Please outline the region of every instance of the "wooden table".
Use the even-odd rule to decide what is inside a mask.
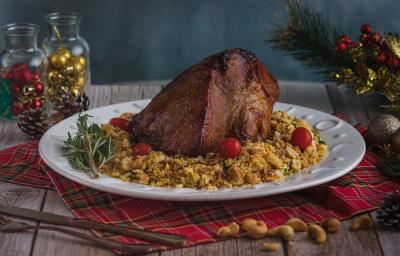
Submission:
[[[293,242],[284,242],[277,239],[268,238],[257,240],[250,240],[246,238],[235,239],[221,242],[164,252],[160,255],[266,255],[259,249],[264,241],[275,241],[282,242],[282,250],[273,255],[378,255],[400,255],[400,234],[384,230],[377,226],[373,229],[354,232],[348,230],[351,221],[343,221],[343,231],[329,236],[327,242],[323,245],[312,244],[303,233],[297,233]],[[339,88],[334,85],[326,85],[318,83],[282,81],[280,85],[281,91],[279,101],[307,106],[331,113],[336,111],[347,115],[352,123],[367,123],[370,118],[376,115],[376,107],[381,99],[374,97],[354,97],[346,88]],[[30,255],[40,256],[45,255],[69,256],[74,255],[112,255],[112,252],[64,235],[50,231],[29,232],[8,234],[0,233],[0,255],[8,256],[15,255],[21,256]],[[71,215],[62,202],[57,193],[51,190],[37,189],[0,182],[0,203],[9,205],[18,206],[61,214]],[[107,86],[91,86],[88,91],[92,102],[91,108],[127,101],[150,98],[156,95],[160,90],[165,82],[153,82],[148,83]],[[0,149],[19,143],[25,139],[14,123],[0,122]],[[160,253],[153,253],[148,255],[157,255]],[[370,215],[375,218],[374,213]]]

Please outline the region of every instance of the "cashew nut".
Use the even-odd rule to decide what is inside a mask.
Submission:
[[[294,235],[294,231],[292,227],[288,225],[280,225],[282,226],[278,226],[268,231],[268,235],[274,237],[280,237],[288,241],[293,239]]]
[[[263,243],[263,247],[261,248],[265,251],[270,251],[268,252],[277,251],[281,248],[281,244],[279,243]]]
[[[217,235],[222,238],[225,237],[227,237],[232,236],[232,232],[230,228],[225,226],[221,227],[220,227],[217,232]]]
[[[324,229],[320,226],[316,224],[311,224],[313,225],[309,225],[307,231],[307,236],[315,242],[315,243],[320,244],[325,243],[326,239],[326,233]]]
[[[257,225],[257,221],[255,219],[249,218],[247,218],[243,220],[242,223],[242,229],[246,231],[250,228],[250,227],[255,226]]]
[[[232,235],[234,236],[238,234],[240,230],[240,228],[238,224],[234,222],[232,222],[227,226],[230,230]]]
[[[250,238],[257,239],[264,237],[267,233],[268,229],[266,224],[262,221],[258,221],[257,220],[256,225],[250,226],[247,228],[246,233]]]
[[[307,230],[307,224],[302,220],[298,218],[289,218],[291,219],[287,220],[285,224],[291,226],[293,228],[294,232],[306,232]]]
[[[351,222],[351,226],[350,229],[354,231],[361,229],[370,229],[373,227],[373,223],[371,218],[367,215],[363,215],[355,219]]]
[[[328,218],[321,221],[320,226],[326,231],[330,233],[335,233],[339,231],[341,226],[341,221],[335,218]]]

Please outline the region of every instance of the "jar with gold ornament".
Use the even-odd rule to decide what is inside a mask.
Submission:
[[[43,51],[37,47],[37,38],[39,30],[39,25],[28,23],[14,23],[5,25],[1,28],[5,38],[5,48],[0,54],[0,118],[5,119],[14,119],[26,109],[39,108],[45,108],[45,72],[47,59]]]
[[[47,94],[49,100],[53,106],[64,96],[72,94],[76,96],[84,92],[85,86],[90,85],[90,74],[89,51],[89,47],[85,39],[81,37],[79,32],[81,17],[78,13],[72,12],[59,12],[55,13],[51,13],[46,16],[46,20],[49,26],[49,34],[43,41],[42,46],[48,60],[47,77],[47,81],[48,85]]]

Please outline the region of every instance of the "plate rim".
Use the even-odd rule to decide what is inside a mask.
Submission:
[[[353,161],[350,165],[331,175],[326,177],[290,186],[278,186],[273,190],[253,190],[251,193],[251,187],[247,190],[243,190],[244,193],[237,193],[231,198],[224,196],[220,198],[215,198],[215,194],[187,195],[183,197],[184,193],[152,193],[152,188],[167,191],[178,190],[175,188],[166,188],[147,185],[137,184],[148,188],[144,190],[134,191],[130,191],[126,189],[117,190],[112,186],[107,186],[94,182],[90,182],[82,179],[69,173],[69,171],[59,170],[48,157],[43,150],[45,146],[45,141],[48,136],[51,136],[51,132],[55,129],[61,126],[65,122],[70,119],[74,119],[78,114],[72,116],[65,119],[51,127],[42,137],[39,142],[39,153],[44,162],[53,170],[60,175],[66,178],[85,186],[109,193],[138,198],[169,201],[224,201],[275,195],[304,189],[312,187],[329,182],[343,176],[355,168],[362,160],[366,151],[366,144],[360,133],[350,124],[335,116],[319,110],[294,104],[278,102],[277,103],[285,105],[289,107],[299,107],[307,110],[316,111],[328,115],[336,120],[345,122],[350,127],[355,130],[361,139],[361,152],[357,159]],[[142,100],[128,101],[95,108],[81,113],[86,113],[94,110],[98,111],[102,109],[114,107],[125,104],[146,103],[146,104],[152,99],[144,99]],[[180,188],[179,190],[190,190],[191,192],[196,191],[196,189],[186,188]],[[126,183],[132,183],[130,182],[126,182],[119,179],[106,176],[109,178],[114,179]],[[231,188],[232,189],[243,189],[243,187]],[[211,190],[211,192],[215,192],[215,190]],[[205,190],[199,190],[204,192]]]

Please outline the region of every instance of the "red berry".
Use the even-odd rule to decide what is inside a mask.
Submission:
[[[152,150],[152,146],[146,143],[139,143],[132,147],[132,151],[133,155],[137,156],[144,155],[148,155]]]
[[[396,57],[390,57],[387,61],[387,67],[393,71],[397,69],[400,63],[399,59]]]
[[[367,34],[360,34],[359,39],[360,42],[365,44],[366,43],[369,41],[369,35]]]
[[[42,103],[41,104],[41,100],[40,99],[36,99],[35,98],[34,103],[35,108],[40,108]]]
[[[24,63],[16,63],[12,65],[11,70],[14,73],[19,72],[17,71],[28,69],[28,65]]]
[[[340,52],[344,52],[347,48],[347,45],[344,43],[337,43],[336,47],[336,51]]]
[[[361,27],[361,32],[367,34],[371,33],[372,31],[372,26],[369,24],[363,24]]]
[[[385,63],[385,62],[387,58],[385,53],[381,52],[382,53],[379,53],[377,57],[377,61],[380,63]]]
[[[110,124],[118,128],[127,132],[131,132],[131,124],[130,120],[123,118],[113,118],[110,120]]]
[[[342,35],[339,39],[338,41],[342,42],[346,44],[350,44],[351,42],[351,38],[347,35]]]
[[[41,83],[37,83],[36,86],[37,91],[41,92],[43,89],[43,84]]]
[[[379,33],[375,32],[371,34],[371,41],[376,44],[380,44],[382,40],[382,37]]]
[[[220,143],[219,149],[219,153],[224,159],[234,158],[240,155],[241,151],[241,144],[239,140],[235,138],[229,137],[228,137]]]
[[[33,78],[31,71],[30,71],[27,69],[21,69],[14,73],[14,80],[21,85],[25,85],[31,83]]]
[[[32,79],[35,81],[39,81],[40,79],[40,74],[36,72],[32,72]]]
[[[292,132],[291,137],[291,141],[292,145],[299,147],[301,150],[305,150],[307,147],[311,145],[312,140],[312,136],[310,132],[307,128],[302,127],[298,127]]]

